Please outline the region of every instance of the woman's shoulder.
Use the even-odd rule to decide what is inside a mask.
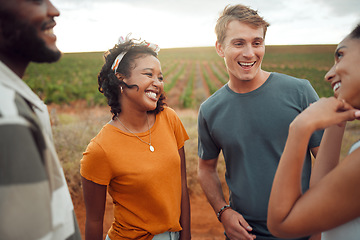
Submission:
[[[158,121],[160,122],[165,121],[173,125],[174,124],[176,124],[181,121],[178,115],[175,110],[170,107],[166,106],[157,116],[156,119],[160,120]]]
[[[174,109],[170,108],[172,107],[165,106],[163,110],[164,111],[162,111],[158,114],[161,115],[168,117],[176,117],[178,116]]]
[[[102,145],[108,141],[109,141],[109,139],[116,137],[116,127],[110,124],[111,123],[106,123],[97,134],[96,136],[91,139],[92,142],[96,142],[98,145]]]

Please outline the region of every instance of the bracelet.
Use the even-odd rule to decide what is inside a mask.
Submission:
[[[226,205],[222,207],[217,214],[217,217],[220,222],[221,222],[221,216],[224,211],[228,209],[231,209],[230,205]]]

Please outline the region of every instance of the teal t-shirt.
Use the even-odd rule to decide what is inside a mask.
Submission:
[[[198,121],[198,156],[204,160],[217,158],[222,149],[226,165],[226,179],[230,192],[230,203],[233,209],[239,212],[253,228],[253,234],[257,235],[257,239],[276,239],[269,232],[266,225],[268,201],[275,172],[287,139],[289,125],[296,116],[312,103],[318,100],[318,96],[309,81],[278,73],[271,73],[266,82],[259,88],[248,93],[240,94],[232,91],[227,84],[220,89],[205,101],[200,107]],[[303,192],[308,188],[311,169],[311,156],[309,150],[304,165],[302,180]],[[320,145],[322,130],[313,134],[309,143],[309,149]]]

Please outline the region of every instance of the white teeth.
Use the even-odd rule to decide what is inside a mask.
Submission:
[[[333,90],[334,92],[340,88],[341,86],[341,82],[338,82],[334,85]]]
[[[53,34],[53,29],[52,28],[44,30],[44,33],[47,34]]]
[[[151,98],[156,98],[156,93],[149,91],[145,93],[147,94],[145,95],[147,95]]]
[[[251,66],[256,62],[249,63],[243,62],[241,63],[240,61],[240,65],[243,66]]]

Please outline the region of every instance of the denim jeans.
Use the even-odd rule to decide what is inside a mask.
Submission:
[[[179,238],[179,232],[163,232],[165,233],[158,234],[154,236],[153,240],[178,240]]]
[[[179,238],[179,232],[163,232],[165,233],[158,234],[154,236],[153,240],[178,240]],[[107,235],[105,240],[111,240],[108,235]]]

